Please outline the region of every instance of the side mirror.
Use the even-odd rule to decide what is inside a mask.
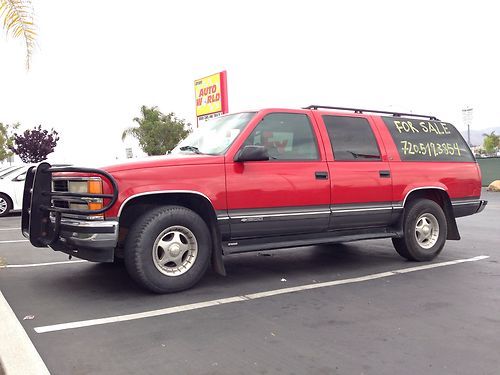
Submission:
[[[234,161],[238,162],[253,161],[262,161],[269,160],[269,155],[267,149],[263,146],[251,145],[247,145],[236,154]]]
[[[25,181],[26,175],[27,174],[24,174],[20,175],[14,178],[13,180],[16,181]]]

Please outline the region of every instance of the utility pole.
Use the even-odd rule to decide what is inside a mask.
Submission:
[[[470,134],[470,125],[472,120],[473,112],[473,108],[467,106],[465,109],[462,109],[463,120],[465,125],[467,126],[467,140],[469,147],[471,147]]]

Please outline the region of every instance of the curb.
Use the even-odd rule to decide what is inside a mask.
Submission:
[[[50,375],[48,369],[19,321],[0,290],[0,320],[2,323],[2,328],[0,331],[0,352],[2,356],[0,363],[0,375],[26,375],[30,374],[43,375]]]

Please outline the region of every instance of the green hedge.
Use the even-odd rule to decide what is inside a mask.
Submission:
[[[489,158],[478,158],[477,160],[480,166],[481,171],[482,175],[482,186],[488,186],[492,182],[496,180],[500,180],[500,157],[493,157]]]

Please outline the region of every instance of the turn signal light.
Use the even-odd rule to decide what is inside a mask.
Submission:
[[[102,194],[103,190],[102,184],[102,180],[100,179],[90,179],[88,182],[88,192],[91,194]],[[104,200],[101,199],[91,202],[88,203],[88,209],[91,210],[99,210],[103,208],[103,201]]]
[[[102,194],[102,180],[98,179],[100,180],[89,180],[88,183],[88,192],[92,194]]]
[[[103,203],[101,202],[89,202],[88,205],[88,209],[91,210],[99,210],[103,208]]]

